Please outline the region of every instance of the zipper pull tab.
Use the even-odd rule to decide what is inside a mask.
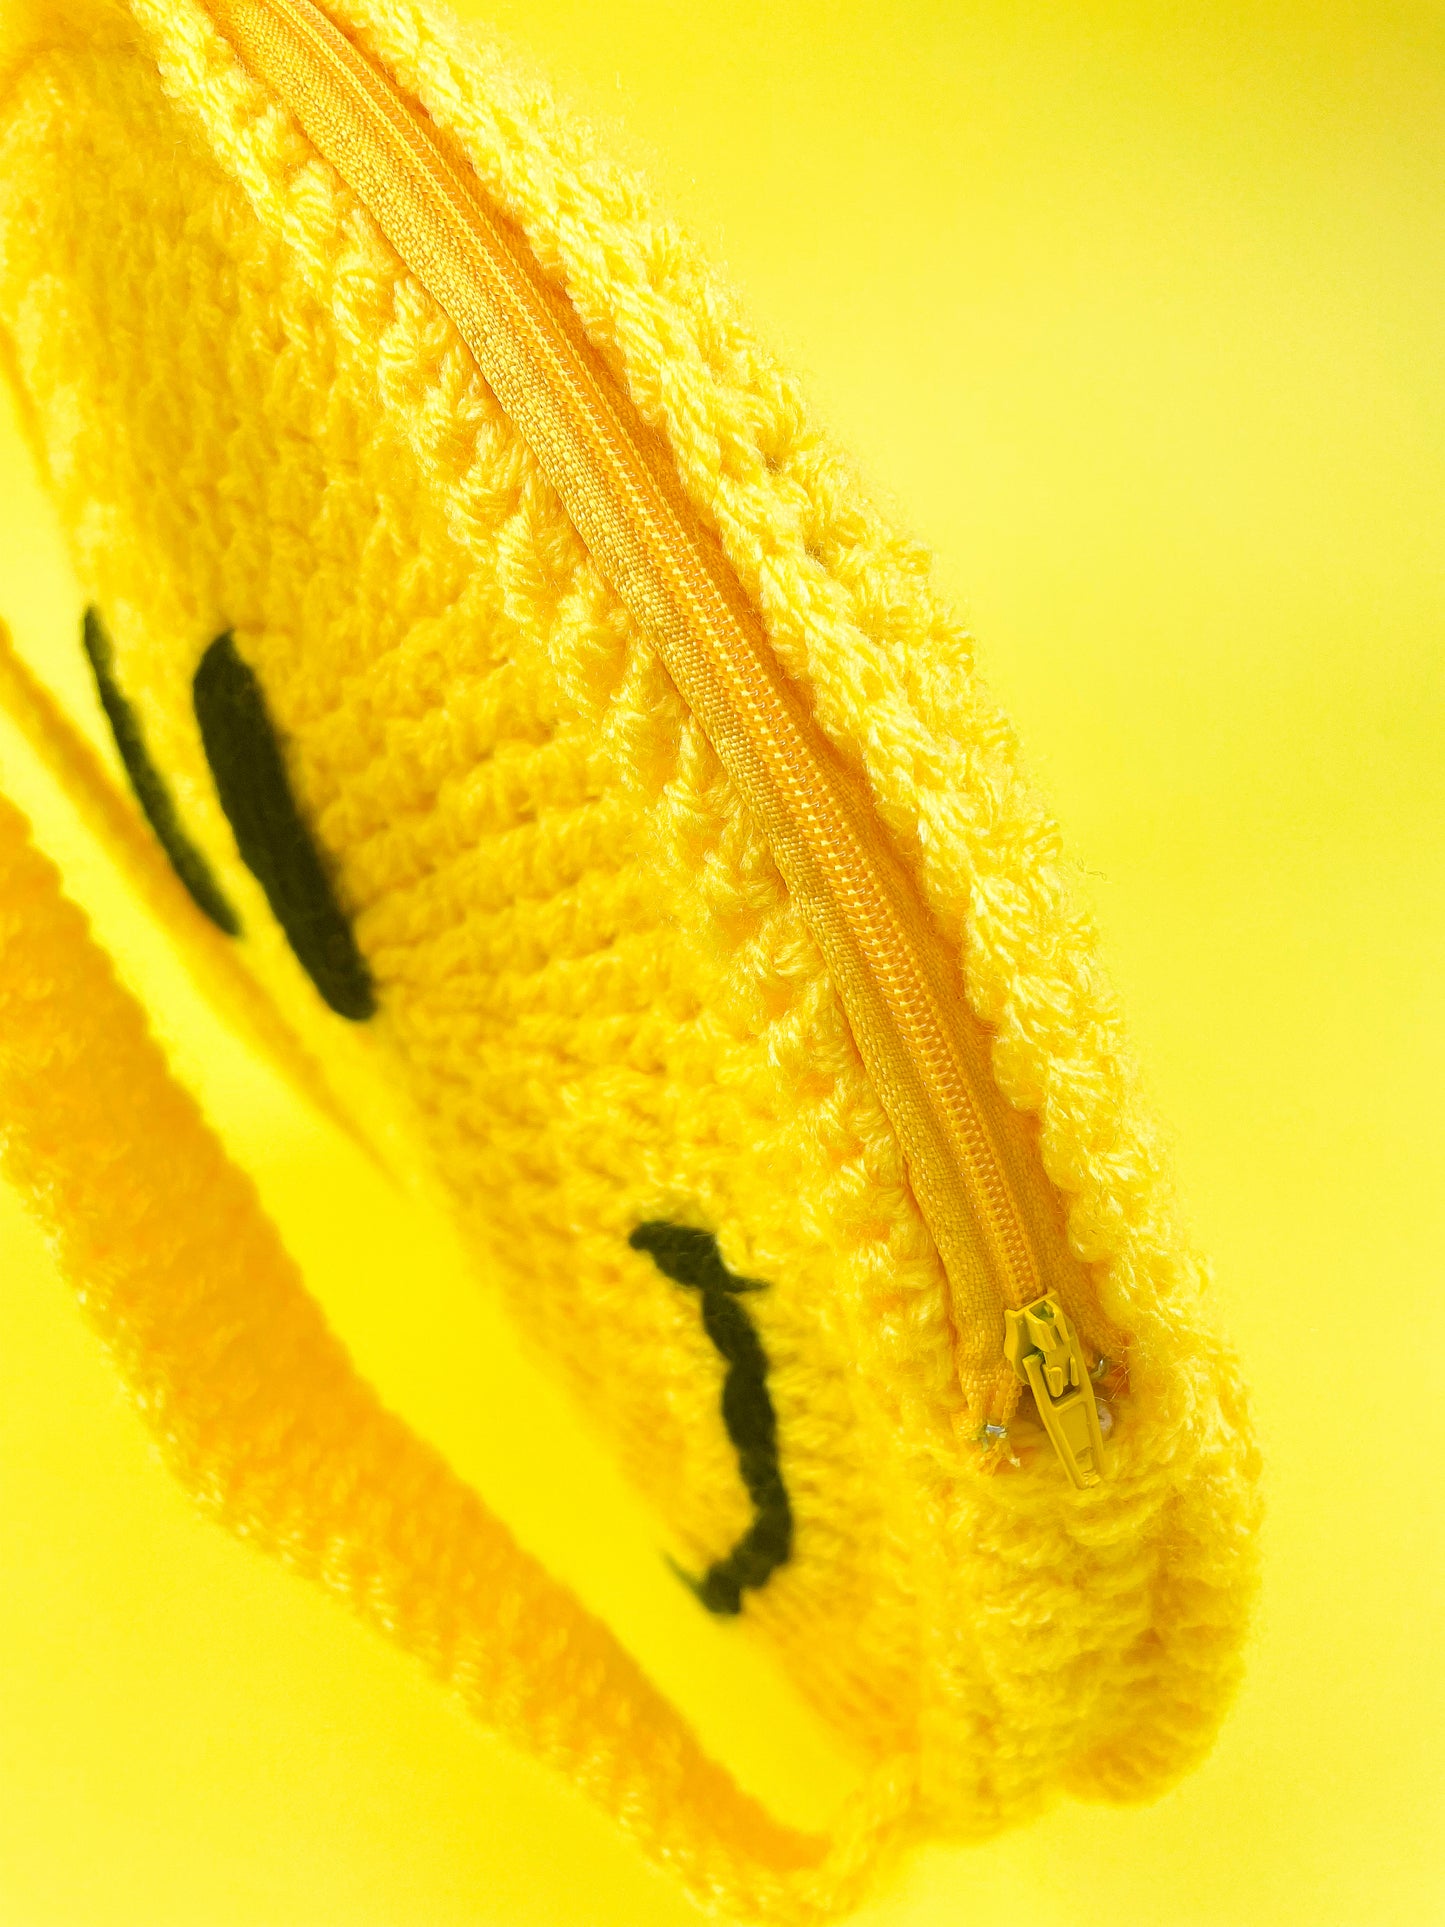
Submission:
[[[1079,1489],[1099,1484],[1103,1471],[1102,1436],[1094,1392],[1078,1338],[1060,1303],[1047,1294],[1021,1310],[1006,1310],[1005,1356],[1020,1380],[1031,1389],[1040,1417],[1072,1484]]]

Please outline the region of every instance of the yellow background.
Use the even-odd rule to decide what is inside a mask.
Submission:
[[[973,4],[851,0],[496,0],[485,10],[599,113],[625,122],[636,151],[745,288],[763,327],[807,373],[817,402],[940,555],[1079,855],[1228,1312],[1251,1367],[1270,1461],[1267,1584],[1246,1689],[1210,1764],[1150,1810],[1063,1809],[1035,1828],[970,1853],[925,1855],[868,1922],[1026,1927],[1430,1927],[1445,1919],[1445,1334],[1441,1282],[1445,1237],[1445,677],[1441,467],[1445,444],[1445,17],[1436,6]],[[165,1475],[19,1207],[0,1194],[0,1919],[9,1927],[612,1927],[684,1927],[689,1908],[568,1792],[478,1736],[427,1681],[320,1595],[194,1518]],[[10,735],[0,733],[0,775],[27,806],[268,1203],[365,1368],[625,1634],[741,1775],[799,1818],[825,1808],[848,1774],[735,1630],[701,1625],[626,1495],[493,1317],[439,1225],[421,1222],[222,1035]],[[75,595],[10,425],[0,455],[0,609],[56,683],[80,691]]]

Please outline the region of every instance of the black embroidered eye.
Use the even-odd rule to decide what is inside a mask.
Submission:
[[[776,1416],[767,1384],[768,1360],[753,1323],[738,1300],[740,1294],[766,1288],[759,1281],[737,1278],[724,1266],[713,1234],[654,1220],[641,1225],[630,1234],[631,1247],[649,1252],[660,1271],[677,1283],[700,1291],[703,1327],[727,1365],[721,1400],[723,1420],[738,1457],[739,1470],[754,1507],[754,1522],[728,1555],[712,1564],[700,1580],[682,1575],[705,1607],[717,1614],[734,1615],[741,1611],[743,1590],[758,1590],[791,1555],[793,1524],[791,1507],[778,1460]]]
[[[83,645],[95,677],[98,693],[128,778],[139,803],[176,874],[198,907],[226,934],[237,937],[242,929],[239,917],[219,887],[206,859],[185,833],[168,786],[149,755],[139,718],[120,688],[114,674],[113,646],[96,610],[92,607],[85,612],[82,631]]]
[[[242,858],[256,876],[297,957],[330,1008],[348,1019],[361,1020],[374,1014],[375,1000],[371,976],[294,800],[260,685],[227,631],[207,648],[193,680],[193,702],[207,758]]]

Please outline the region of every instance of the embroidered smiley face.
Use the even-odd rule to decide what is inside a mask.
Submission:
[[[370,973],[295,800],[260,683],[226,631],[209,644],[192,679],[192,697],[203,748],[240,855],[257,880],[299,961],[332,1011],[362,1021],[377,1008]],[[706,1610],[724,1617],[741,1613],[744,1592],[760,1590],[792,1555],[794,1518],[779,1460],[777,1418],[768,1384],[768,1356],[741,1297],[767,1288],[761,1280],[738,1277],[725,1266],[713,1233],[655,1219],[639,1225],[628,1238],[633,1249],[649,1254],[663,1277],[699,1295],[703,1327],[726,1367],[720,1398],[721,1416],[755,1515],[745,1533],[698,1578],[669,1561]],[[94,608],[84,618],[83,643],[126,775],[159,843],[198,908],[229,937],[242,935],[242,921],[214,875],[210,862],[186,831],[169,784],[149,753],[142,721],[117,680],[112,642]]]

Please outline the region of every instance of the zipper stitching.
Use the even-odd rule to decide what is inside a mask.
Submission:
[[[224,33],[361,199],[393,246],[454,323],[501,406],[536,457],[597,563],[648,635],[726,767],[758,814],[785,880],[825,954],[861,1052],[904,1148],[912,1186],[948,1274],[955,1318],[997,1329],[990,1356],[1000,1357],[1004,1309],[1021,1310],[1045,1293],[1041,1270],[986,1118],[971,1092],[967,1052],[950,1021],[925,914],[836,766],[836,755],[801,706],[715,539],[702,528],[660,449],[567,307],[393,82],[309,0],[206,0]],[[964,1387],[1000,1416],[1015,1376],[1003,1366]]]

